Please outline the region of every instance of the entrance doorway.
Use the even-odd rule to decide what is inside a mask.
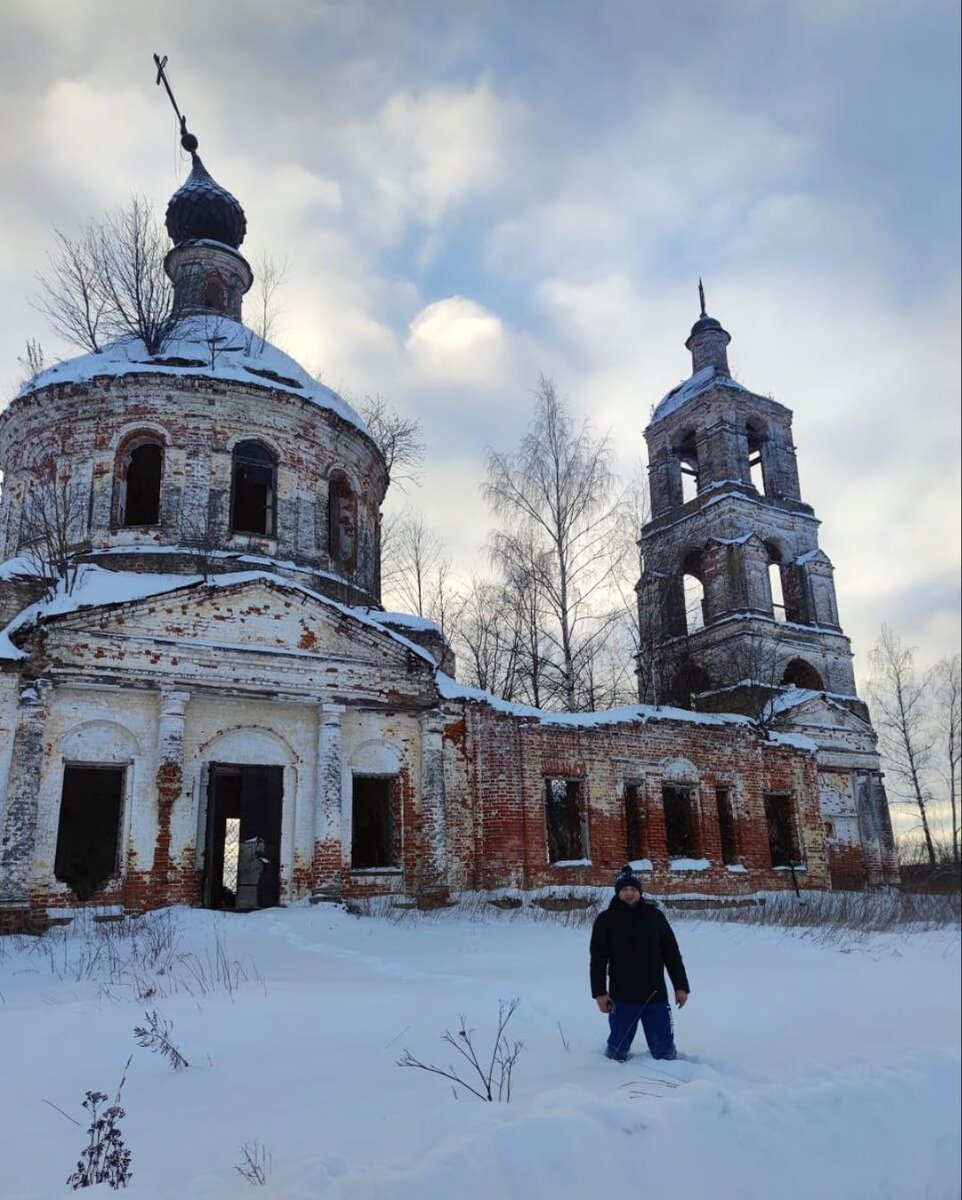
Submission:
[[[209,770],[207,830],[204,881],[204,905],[209,908],[241,911],[276,906],[280,899],[280,852],[283,785],[283,767],[212,763]]]

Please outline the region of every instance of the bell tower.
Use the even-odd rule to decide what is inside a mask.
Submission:
[[[751,711],[760,699],[788,686],[827,692],[867,720],[866,710],[856,697],[850,645],[839,624],[832,564],[818,546],[818,520],[801,495],[789,408],[734,381],[728,366],[729,333],[705,309],[704,291],[699,281],[701,311],[685,344],[692,357],[692,375],[658,403],[645,434],[648,449],[651,515],[641,532],[642,574],[637,588],[641,635],[639,688],[642,701],[722,711]]]

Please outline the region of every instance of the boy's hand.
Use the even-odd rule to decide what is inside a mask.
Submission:
[[[606,1014],[612,1012],[613,1004],[608,994],[604,994],[595,998],[596,1003],[601,1013]]]
[[[679,1009],[683,1007],[687,1001],[689,993],[681,989],[675,989],[675,996],[676,1004]]]

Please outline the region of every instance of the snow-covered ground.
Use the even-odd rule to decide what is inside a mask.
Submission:
[[[601,1056],[606,1024],[588,995],[586,928],[520,915],[471,920],[456,911],[393,920],[354,916],[336,907],[304,905],[240,916],[181,909],[135,921],[136,943],[111,931],[92,939],[79,933],[0,943],[0,1056],[3,1104],[0,1197],[35,1200],[74,1195],[63,1184],[86,1142],[82,1097],[87,1089],[113,1093],[130,1054],[121,1127],[133,1158],[129,1200],[186,1200],[252,1196],[346,1200],[579,1200],[605,1196],[780,1198],[946,1198],[960,1196],[960,959],[958,930],[877,934],[828,945],[777,929],[673,919],[692,982],[691,1002],[675,1019],[680,1060],[655,1064],[636,1042],[634,1059],[621,1066]],[[521,998],[507,1035],[524,1040],[509,1104],[483,1103],[432,1074],[396,1065],[403,1050],[442,1066],[456,1059],[440,1036],[465,1014],[480,1049],[488,1049],[500,999]],[[191,1065],[175,1073],[161,1055],[136,1046],[132,1031],[152,1010],[173,1024],[171,1039]],[[254,1188],[234,1168],[255,1143],[271,1153],[267,1185]],[[155,963],[130,958],[148,948],[153,927]],[[105,1184],[82,1194],[113,1195]]]

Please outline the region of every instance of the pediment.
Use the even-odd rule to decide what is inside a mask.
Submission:
[[[801,700],[797,705],[784,709],[777,722],[779,729],[831,728],[859,733],[871,732],[871,727],[843,705],[833,701],[821,694]]]
[[[113,635],[123,641],[159,640],[177,643],[187,655],[191,647],[245,650],[263,650],[269,653],[366,663],[411,670],[412,658],[427,671],[432,669],[423,652],[404,644],[404,640],[338,604],[281,580],[256,578],[228,584],[215,578],[211,583],[193,583],[185,587],[131,601],[81,609],[50,621],[62,630],[95,629],[101,637]]]

